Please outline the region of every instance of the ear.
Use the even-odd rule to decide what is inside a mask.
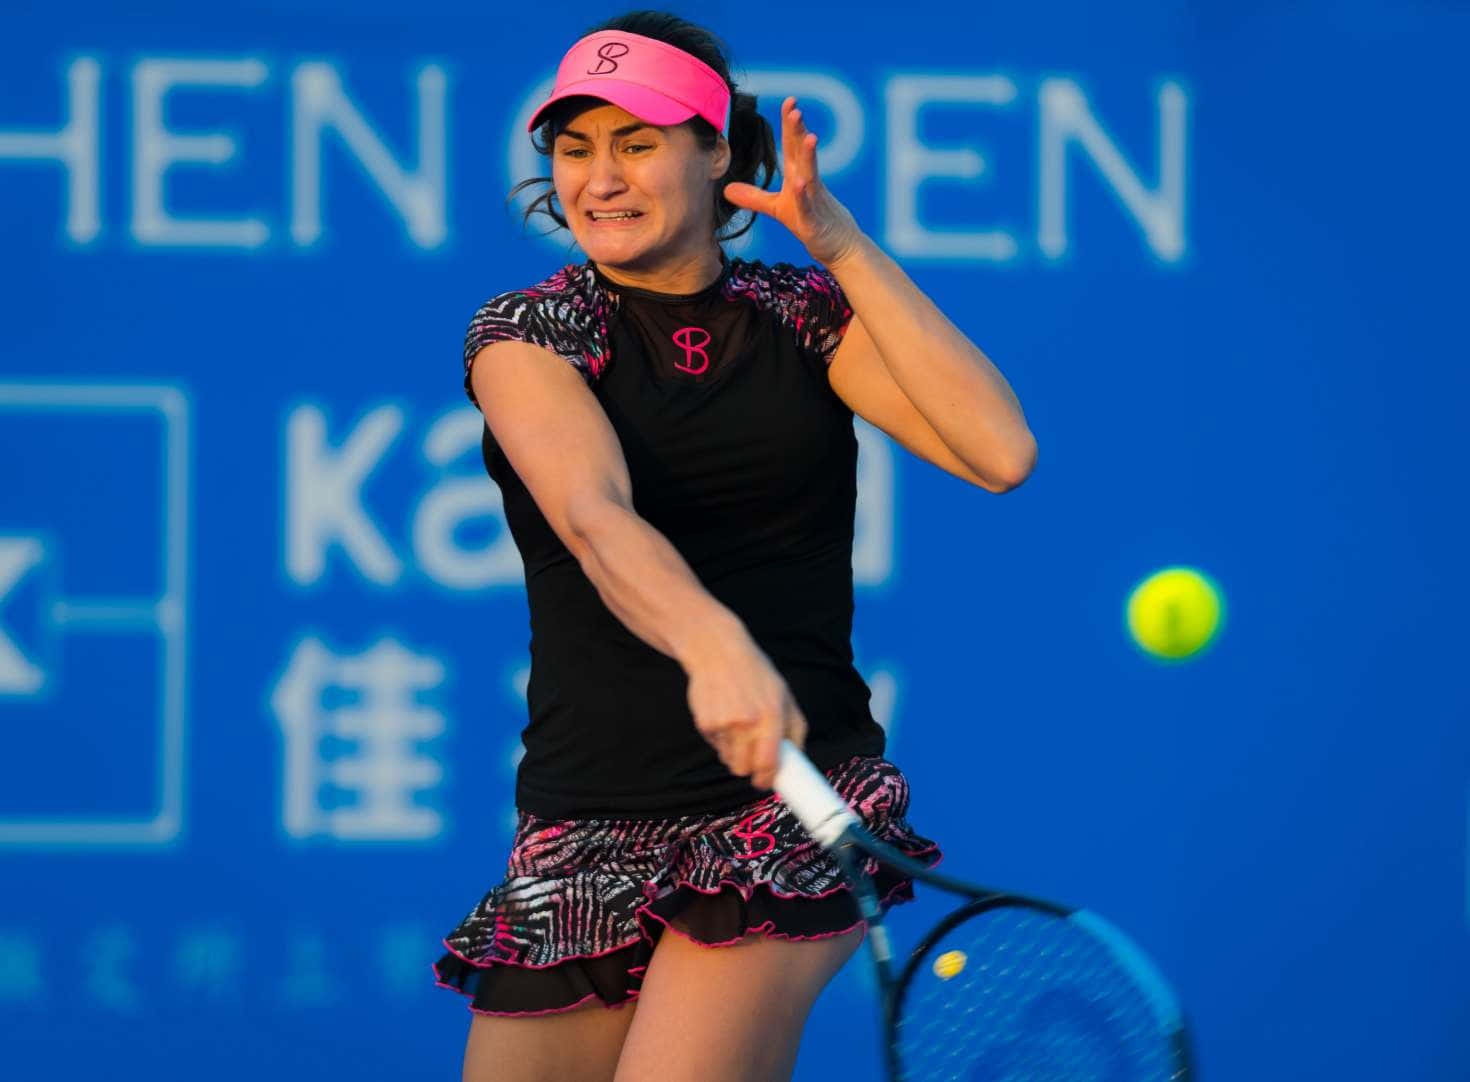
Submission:
[[[717,180],[724,177],[729,168],[733,157],[733,153],[724,135],[717,135],[717,142],[711,162],[711,179]]]

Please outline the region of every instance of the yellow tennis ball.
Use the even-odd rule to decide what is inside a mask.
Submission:
[[[932,965],[933,972],[943,980],[948,980],[959,974],[965,968],[967,961],[967,955],[961,950],[952,950],[943,953],[936,957]]]
[[[1195,568],[1176,566],[1163,569],[1147,577],[1135,586],[1127,601],[1126,618],[1128,628],[1135,642],[1147,652],[1157,657],[1174,660],[1193,656],[1215,638],[1222,626],[1224,617],[1224,601],[1218,586],[1209,576]]]

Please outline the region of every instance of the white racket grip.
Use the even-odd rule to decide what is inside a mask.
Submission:
[[[849,824],[860,823],[858,817],[800,749],[787,738],[781,742],[774,788],[779,797],[790,807],[812,838],[826,848],[830,848]]]

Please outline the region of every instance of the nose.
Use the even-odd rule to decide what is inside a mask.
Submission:
[[[621,191],[624,187],[620,164],[614,154],[598,152],[594,154],[590,167],[586,186],[589,193],[598,198],[605,198]]]

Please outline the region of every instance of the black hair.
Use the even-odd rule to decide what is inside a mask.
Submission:
[[[723,185],[733,182],[751,183],[768,190],[776,172],[777,156],[774,133],[769,122],[757,110],[757,96],[738,91],[729,73],[728,48],[715,34],[672,13],[639,9],[613,18],[582,32],[577,40],[600,30],[620,30],[659,40],[689,53],[717,72],[731,89],[728,142],[731,150],[731,165],[716,184],[713,226],[716,243],[741,236],[754,225],[754,214],[734,232],[721,233],[741,209],[723,198]],[[557,135],[575,115],[602,101],[589,95],[564,98],[549,109],[532,136],[533,147],[544,157],[550,158]],[[546,214],[562,228],[569,226],[557,203],[552,177],[536,177],[521,181],[508,193],[507,204],[524,188],[544,183],[548,187],[529,204],[522,219],[525,225],[535,213]],[[689,128],[703,150],[713,150],[717,143],[719,131],[698,114],[676,126]],[[762,169],[765,177],[756,181]]]

